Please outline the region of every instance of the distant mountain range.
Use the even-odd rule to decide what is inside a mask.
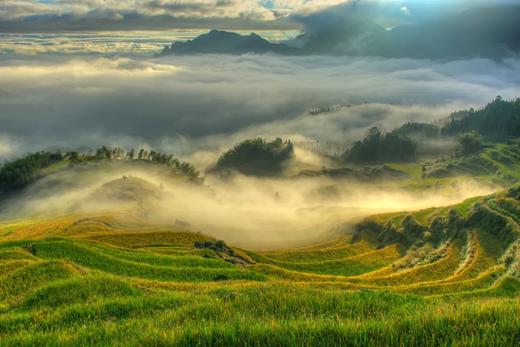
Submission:
[[[253,33],[246,36],[231,32],[213,30],[192,40],[184,42],[176,42],[164,49],[159,55],[216,54],[241,54],[252,53],[256,54],[301,55],[367,55],[391,58],[454,59],[468,57],[482,57],[496,59],[520,53],[520,6],[502,6],[500,7],[475,9],[427,23],[401,26],[388,30],[370,21],[353,17],[349,17],[321,24],[318,28],[303,34],[293,40],[282,43],[272,43]]]
[[[272,43],[254,33],[245,36],[232,32],[212,30],[209,33],[203,34],[192,40],[184,42],[174,42],[171,46],[165,47],[161,54],[163,55],[174,54],[178,55],[201,54],[238,54],[255,53],[259,54],[270,53],[285,55],[299,54],[298,49],[282,44]]]

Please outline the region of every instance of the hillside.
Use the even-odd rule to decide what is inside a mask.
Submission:
[[[0,0],[0,347],[520,347],[520,0]]]
[[[265,176],[273,176],[281,173],[284,167],[294,155],[294,151],[292,143],[283,141],[278,138],[270,142],[258,137],[257,139],[247,140],[240,143],[231,149],[221,155],[216,164],[208,171],[222,175],[227,175],[231,173],[236,172],[248,175]]]
[[[423,123],[409,122],[389,131],[380,126],[373,126],[367,129],[363,138],[348,146],[343,147],[342,152],[328,156],[329,167],[310,167],[300,171],[297,175],[312,177],[321,176],[325,177],[348,178],[358,180],[403,178],[408,177],[407,183],[419,186],[434,183],[443,184],[451,178],[468,177],[505,188],[517,182],[520,156],[518,156],[520,113],[520,99],[506,100],[498,97],[482,108],[457,111],[433,123]]]
[[[161,153],[153,150],[149,151],[142,149],[137,152],[133,149],[126,151],[119,147],[109,148],[104,146],[92,152],[82,153],[75,151],[44,151],[28,154],[22,157],[4,163],[0,168],[0,193],[8,193],[20,191],[42,178],[67,169],[89,166],[99,166],[108,163],[116,164],[120,166],[144,166],[152,170],[160,168],[169,176],[191,181],[195,183],[201,183],[200,173],[189,163],[180,161],[172,155]]]
[[[103,201],[123,203],[128,202],[136,202],[140,204],[151,204],[162,199],[163,193],[159,187],[147,181],[138,177],[125,177],[107,182],[93,192],[89,197],[89,199],[97,201]]]
[[[124,339],[125,345],[162,344],[242,345],[246,341],[253,345],[290,345],[304,339],[309,346],[349,343],[397,346],[421,341],[426,344],[472,343],[513,345],[518,341],[518,336],[504,332],[517,331],[520,326],[517,313],[520,308],[517,298],[520,293],[518,243],[520,215],[519,189],[512,189],[504,193],[475,199],[447,208],[372,217],[358,225],[354,234],[338,234],[337,238],[298,248],[263,251],[246,251],[230,247],[207,236],[166,225],[155,225],[128,214],[73,215],[35,220],[3,221],[0,227],[0,336],[3,345],[43,345],[58,342],[63,345],[94,344],[120,344]]]
[[[374,149],[380,165],[303,170],[291,177],[284,172],[297,155],[291,141],[255,139],[244,141],[222,155],[211,170],[210,186],[190,164],[154,151],[131,151],[102,147],[94,153],[61,152],[32,154],[6,164],[0,170],[4,193],[0,201],[0,345],[111,345],[294,346],[368,345],[385,346],[422,345],[519,345],[520,317],[520,139],[484,136],[470,153],[461,148],[430,159],[401,160],[397,156],[387,163],[384,148],[408,142],[412,138],[446,138],[443,126],[408,124],[397,130],[387,139],[381,132],[373,133],[374,139],[358,145],[357,150]],[[479,114],[487,114],[486,108],[468,113],[467,124],[478,124]],[[443,206],[441,196],[449,196],[452,206]],[[381,213],[401,209],[407,205],[412,211]],[[286,231],[293,231],[292,238],[283,239]],[[459,134],[479,130],[466,127]],[[439,206],[419,210],[419,206]]]
[[[367,132],[367,134],[363,140],[355,142],[353,146],[343,154],[343,158],[346,162],[370,164],[379,164],[389,162],[408,162],[416,160],[417,144],[412,139],[405,136],[401,136],[397,132],[383,133],[378,127],[372,127]]]
[[[519,182],[520,178],[519,170],[520,150],[520,141],[516,138],[503,143],[490,143],[481,150],[469,155],[459,155],[445,156],[424,162],[423,167],[423,178],[436,178],[462,176],[476,177],[483,181],[487,181],[499,184],[505,187]]]

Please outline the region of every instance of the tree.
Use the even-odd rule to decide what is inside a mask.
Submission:
[[[111,159],[112,157],[112,151],[108,148],[105,146],[100,147],[102,148],[97,149],[96,154],[96,158],[99,159]]]
[[[512,137],[516,137],[520,136],[520,98],[515,100],[508,101],[499,96],[483,108],[479,110],[471,109],[452,113],[442,130],[443,135],[456,135],[468,132],[475,131],[479,134],[487,138],[495,140],[500,140]]]
[[[483,148],[482,138],[477,132],[473,131],[472,132],[466,133],[460,136],[459,137],[458,141],[462,149],[462,153],[465,154],[470,154],[475,153],[479,151]]]
[[[288,160],[293,157],[294,153],[293,144],[288,141],[284,142],[282,139],[278,138],[271,142],[268,142],[261,138],[257,138],[244,141],[236,145],[235,147],[221,155],[218,161],[212,171],[220,173],[227,173],[230,171],[237,171],[244,174],[251,175],[266,176],[278,173],[283,169],[283,164]]]
[[[46,168],[55,163],[63,159],[63,155],[59,152],[45,152],[40,152],[29,154],[22,158],[7,162],[0,168],[0,191],[6,191],[23,188],[37,179],[41,170]]]
[[[99,160],[111,160],[132,161],[137,160],[165,166],[171,176],[184,178],[195,183],[201,183],[203,179],[198,171],[189,163],[180,161],[172,155],[151,151],[150,155],[142,149],[139,151],[138,159],[134,159],[134,150],[128,153],[120,147],[110,148],[103,146],[96,150],[94,156],[80,153],[76,151],[70,151],[65,154],[61,154],[61,152],[39,152],[26,155],[25,157],[4,163],[0,168],[0,192],[21,189],[46,174],[43,170],[55,163],[67,158],[73,163],[84,162]]]
[[[69,151],[71,152],[67,152],[66,155],[72,163],[73,162],[77,162],[81,160],[81,156],[79,152],[75,151]]]
[[[406,136],[402,136],[397,133],[393,132],[385,134],[381,128],[377,127],[371,127],[367,132],[365,138],[361,141],[357,141],[343,156],[345,160],[357,163],[371,164],[388,162],[389,161],[396,161],[401,162],[414,160],[416,156],[417,146],[413,140]]]

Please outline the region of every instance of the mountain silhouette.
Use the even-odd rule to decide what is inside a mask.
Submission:
[[[292,40],[285,43],[272,43],[256,34],[242,35],[232,32],[214,30],[185,42],[176,42],[166,48],[158,55],[221,54],[240,55],[250,53],[256,54],[301,55],[333,55],[378,56],[388,58],[449,59],[478,57],[500,59],[520,52],[520,6],[497,6],[499,7],[473,9],[461,13],[425,23],[399,26],[388,30],[366,19],[347,16],[327,20],[323,17],[318,25]]]

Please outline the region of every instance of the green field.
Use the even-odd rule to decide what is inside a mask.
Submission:
[[[334,182],[326,188],[334,192],[334,184],[350,186],[353,174],[359,181],[374,180],[381,192],[388,188],[421,197],[460,194],[460,183],[470,178],[494,194],[474,197],[452,206],[435,207],[413,212],[395,212],[370,216],[306,242],[300,241],[290,248],[241,248],[206,235],[182,221],[166,222],[150,217],[150,212],[169,202],[164,196],[163,183],[174,188],[171,194],[182,194],[187,184],[205,196],[214,196],[195,170],[167,156],[155,154],[156,162],[85,157],[71,161],[67,156],[39,169],[27,164],[28,174],[21,183],[6,174],[6,182],[18,188],[1,200],[0,209],[4,214],[0,221],[0,346],[111,346],[509,346],[520,345],[520,223],[520,140],[512,140],[502,143],[488,143],[481,151],[468,155],[450,155],[414,163],[390,163],[382,167],[308,171],[308,178],[320,180],[322,175],[332,175]],[[93,192],[76,198],[91,204],[101,202],[104,208],[89,210],[76,202],[40,208],[40,197],[48,198],[88,186]],[[163,173],[160,183],[125,175],[132,166],[142,172]],[[36,212],[24,205],[30,201]]]
[[[355,233],[298,248],[255,251],[236,249],[229,251],[195,248],[194,243],[215,242],[211,237],[174,228],[154,225],[120,214],[70,215],[59,218],[4,222],[0,227],[0,346],[67,345],[104,345],[139,346],[143,345],[292,346],[368,345],[383,346],[422,345],[515,345],[520,343],[519,221],[520,203],[514,189],[497,195],[473,199],[459,205],[407,214],[394,214],[371,217],[356,227]]]

